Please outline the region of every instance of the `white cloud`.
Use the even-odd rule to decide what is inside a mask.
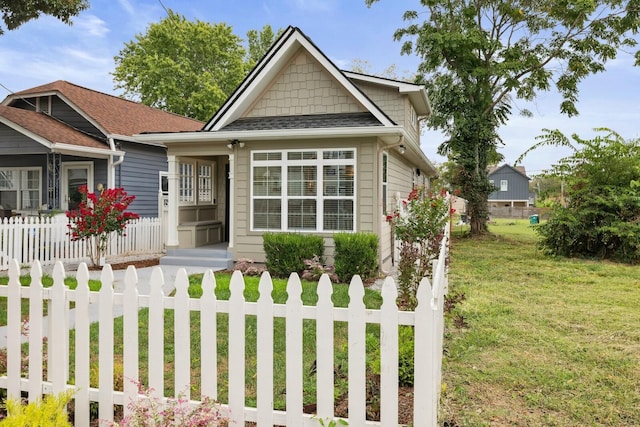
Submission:
[[[133,6],[129,0],[118,0],[118,2],[122,8],[123,9],[130,15],[135,15],[135,10]]]
[[[75,26],[86,34],[96,37],[104,37],[109,31],[106,22],[94,15],[83,15],[75,19],[74,26]]]
[[[294,6],[299,9],[309,12],[327,11],[334,8],[334,1],[330,0],[293,0]]]

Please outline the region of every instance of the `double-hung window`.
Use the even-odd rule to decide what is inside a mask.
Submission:
[[[255,151],[251,153],[252,230],[323,231],[352,231],[355,227],[355,149],[345,150],[297,150],[275,151]]]
[[[505,192],[508,191],[508,180],[500,180],[500,190],[501,192]]]
[[[11,169],[0,169],[0,204],[4,209],[27,210],[35,210],[40,207],[41,195],[41,168],[13,168]]]

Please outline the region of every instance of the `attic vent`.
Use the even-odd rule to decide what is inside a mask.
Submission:
[[[43,97],[38,97],[36,101],[36,111],[44,113],[48,115],[50,115],[51,111],[51,96],[45,96]]]

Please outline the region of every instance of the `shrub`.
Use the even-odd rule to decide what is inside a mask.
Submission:
[[[268,232],[263,234],[263,245],[265,253],[267,268],[271,275],[278,277],[288,277],[293,271],[299,274],[305,269],[304,260],[317,257],[321,260],[324,254],[324,239],[320,236],[296,233],[274,233]]]
[[[301,277],[303,280],[312,281],[318,281],[323,274],[327,274],[332,282],[337,283],[338,281],[338,276],[336,275],[332,266],[325,266],[320,260],[317,256],[312,259],[308,260],[304,260],[305,269],[304,270]]]
[[[56,395],[48,395],[42,400],[26,404],[22,404],[19,400],[9,399],[6,401],[7,417],[0,422],[0,426],[5,427],[39,427],[44,426],[71,427],[66,411],[66,406],[71,399],[73,393],[69,391]]]
[[[399,326],[398,345],[398,384],[401,386],[413,387],[414,383],[414,330],[413,326],[403,325]],[[380,359],[380,344],[378,336],[371,334],[367,334],[366,341],[368,352],[372,356],[368,360],[369,369],[379,376],[381,372]]]
[[[141,383],[136,383],[139,394],[146,397],[142,399],[132,400],[128,405],[130,414],[117,423],[108,423],[109,427],[136,427],[159,426],[208,427],[224,424],[229,420],[220,414],[220,405],[214,400],[204,396],[200,405],[192,406],[189,400],[183,397],[171,398],[163,405],[161,400],[151,397],[152,389],[144,388]]]
[[[342,282],[348,283],[354,275],[359,274],[363,280],[376,276],[378,271],[378,236],[372,233],[360,232],[358,233],[335,233],[333,237],[335,244],[335,249],[334,256],[336,273]]]

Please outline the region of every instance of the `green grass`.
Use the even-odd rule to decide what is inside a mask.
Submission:
[[[455,426],[514,425],[529,426],[640,426],[640,271],[637,267],[598,261],[544,257],[536,248],[536,236],[528,221],[497,220],[490,227],[493,236],[477,239],[457,237],[452,241],[450,280],[450,296],[461,299],[447,319],[443,368],[443,393],[441,419]]]
[[[275,318],[274,326],[274,408],[285,409],[285,323],[283,318]],[[315,332],[315,321],[305,320],[303,324],[303,340],[304,404],[315,402],[316,388],[316,377],[310,371],[316,357]],[[246,405],[255,407],[257,370],[256,337],[257,327],[256,316],[247,316],[245,329],[246,337]],[[218,399],[225,403],[228,393],[227,363],[228,355],[228,314],[221,313],[217,315],[218,331]],[[343,322],[336,322],[334,334],[335,338],[336,396],[347,392],[347,324]],[[174,394],[174,353],[173,310],[165,310],[165,395],[169,396]],[[200,399],[200,343],[199,338],[200,324],[198,311],[191,314],[191,371],[192,379],[191,398]],[[143,309],[139,311],[140,375],[143,383],[147,383],[148,349],[148,309]],[[122,380],[122,318],[118,318],[114,320],[115,340],[115,379],[116,388],[121,388]],[[98,324],[92,324],[90,329],[92,348],[92,385],[97,387],[98,369]],[[347,284],[334,284],[332,297],[335,307],[346,307],[349,301]],[[229,286],[230,274],[216,274],[216,295],[218,299],[227,300],[230,295]],[[317,301],[316,289],[317,283],[302,281],[302,300],[305,305],[315,305]],[[247,301],[257,301],[259,294],[258,289],[259,277],[245,277],[245,289],[244,294]],[[274,279],[272,297],[275,303],[286,303],[286,280]],[[377,291],[365,290],[364,302],[367,308],[379,308],[383,300]],[[190,279],[189,295],[197,299],[202,293],[200,285],[203,275],[192,275]],[[379,337],[379,328],[369,324],[368,332]],[[73,377],[73,336],[72,332],[70,371]]]

